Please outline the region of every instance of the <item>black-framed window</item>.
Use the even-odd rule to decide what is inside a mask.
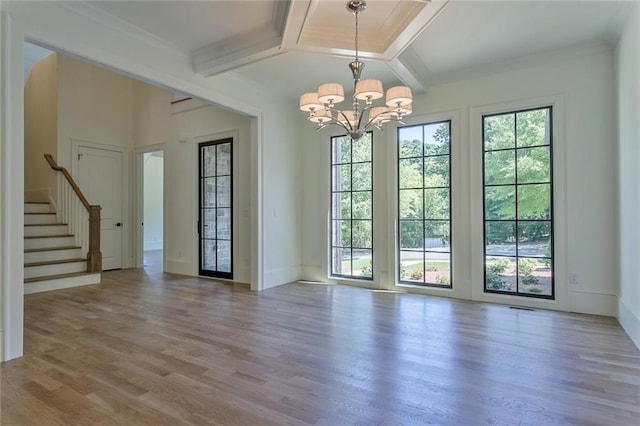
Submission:
[[[509,294],[554,299],[553,214],[552,120],[552,106],[483,116],[483,176],[484,258],[485,292]]]
[[[219,140],[199,144],[199,187],[200,191],[199,204],[199,226],[200,242],[199,271],[201,275],[233,279],[233,264],[232,260],[233,246],[233,214],[232,207],[233,203],[232,168],[232,138]]]
[[[451,222],[451,121],[440,121],[397,128],[398,192],[398,282],[406,284],[452,288]]]
[[[331,137],[331,177],[330,188],[331,218],[330,233],[331,237],[330,258],[330,271],[332,276],[363,279],[373,279],[373,157],[372,132],[368,132],[358,140],[353,140],[348,136]]]

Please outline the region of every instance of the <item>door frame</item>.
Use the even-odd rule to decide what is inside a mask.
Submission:
[[[121,192],[122,196],[122,239],[121,243],[122,269],[131,268],[133,263],[131,253],[131,224],[133,220],[129,201],[130,197],[129,191],[130,173],[129,149],[121,146],[92,142],[84,140],[71,138],[71,174],[74,180],[78,181],[78,176],[79,166],[78,161],[79,148],[82,147],[92,149],[98,149],[116,152],[122,154],[122,171],[123,171]]]
[[[163,195],[163,205],[162,209],[163,221],[163,268],[162,272],[166,272],[166,253],[167,245],[166,241],[167,229],[167,223],[166,218],[167,208],[166,185],[167,183],[166,162],[167,151],[165,142],[135,149],[135,188],[134,205],[135,215],[134,230],[135,234],[134,251],[135,251],[133,268],[142,268],[144,261],[144,229],[142,224],[144,220],[144,154],[150,152],[163,151],[163,185],[162,189]]]

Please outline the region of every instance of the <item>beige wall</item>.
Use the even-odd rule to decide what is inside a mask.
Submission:
[[[46,162],[43,156],[47,152],[57,159],[57,107],[58,95],[57,74],[58,55],[52,54],[36,63],[33,67],[24,89],[25,100],[24,104],[25,136],[25,201],[49,201],[49,195],[54,201],[56,197],[56,178],[55,173]]]

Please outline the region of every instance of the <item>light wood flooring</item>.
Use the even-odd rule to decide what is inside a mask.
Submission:
[[[1,423],[9,425],[177,425],[188,424],[211,425],[401,425],[424,424],[472,425],[638,425],[640,417],[640,353],[613,318],[527,310],[409,294],[393,294],[342,286],[291,284],[258,293],[215,281],[137,270],[105,272],[102,285],[30,295],[25,298],[25,357],[1,364]]]

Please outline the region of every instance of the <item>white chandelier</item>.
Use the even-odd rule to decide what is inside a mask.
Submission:
[[[398,86],[387,89],[385,106],[373,106],[373,101],[383,97],[383,87],[381,81],[374,79],[361,80],[360,76],[365,64],[359,61],[358,50],[358,16],[366,7],[366,0],[352,0],[347,2],[347,9],[355,15],[355,60],[349,64],[354,79],[353,110],[339,110],[336,105],[344,100],[344,90],[342,85],[338,83],[326,83],[319,86],[317,92],[305,93],[301,95],[299,106],[301,110],[309,113],[308,120],[318,124],[317,131],[329,125],[338,125],[345,129],[354,141],[360,139],[366,131],[373,127],[382,130],[382,125],[393,120],[401,123],[402,118],[412,112],[412,94],[410,88],[405,86]],[[361,105],[360,101],[364,101],[364,105]]]

